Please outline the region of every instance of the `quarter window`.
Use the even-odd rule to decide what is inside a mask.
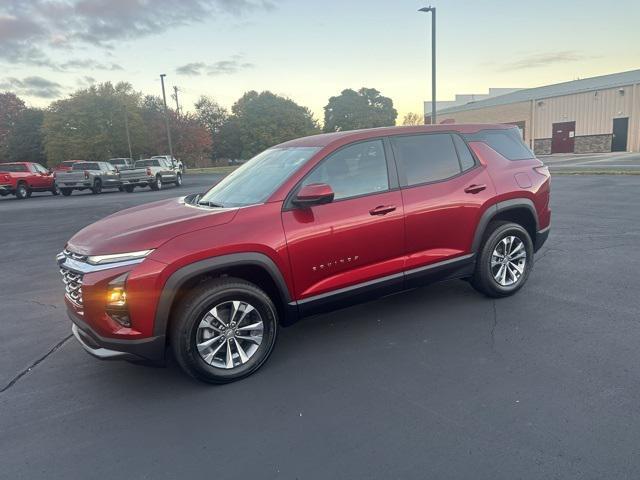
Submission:
[[[389,190],[389,183],[386,159],[382,140],[373,140],[354,144],[341,149],[325,159],[321,163],[304,181],[303,185],[318,183],[328,184],[334,191],[336,200]]]
[[[391,140],[396,158],[405,176],[407,186],[439,181],[452,177],[460,173],[461,168],[451,134],[426,134],[410,136],[392,137]]]
[[[457,135],[453,135],[452,137],[460,160],[460,164],[463,171],[469,170],[475,166],[475,162],[474,158],[462,138]]]
[[[509,160],[522,160],[535,158],[533,153],[522,140],[520,132],[517,128],[509,128],[511,129],[487,130],[481,131],[474,134],[468,134],[464,137],[469,141],[478,141],[486,143],[490,147],[501,155]]]

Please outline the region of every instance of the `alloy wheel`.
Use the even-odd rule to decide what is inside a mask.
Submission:
[[[196,333],[196,347],[203,361],[214,367],[229,370],[247,363],[257,351],[263,341],[264,324],[261,316],[257,309],[245,301],[234,300],[224,302],[215,306],[204,315],[199,324]]]
[[[527,258],[526,248],[522,240],[514,235],[502,238],[495,247],[491,257],[491,272],[495,281],[500,285],[504,287],[509,287],[514,285],[521,279],[525,269]]]

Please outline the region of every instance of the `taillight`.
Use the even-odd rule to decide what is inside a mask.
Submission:
[[[147,167],[146,170],[146,174],[149,176],[153,175],[152,174],[151,168]]]
[[[84,175],[85,179],[89,179],[89,173],[86,169],[84,172]]]

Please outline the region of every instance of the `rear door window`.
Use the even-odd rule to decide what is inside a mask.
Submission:
[[[440,181],[458,175],[462,171],[452,136],[444,133],[442,134],[426,134],[407,136],[390,137],[395,157],[406,185],[411,186]]]
[[[535,158],[534,154],[523,141],[517,128],[512,128],[508,129],[485,130],[472,134],[465,134],[466,141],[477,141],[486,143],[490,147],[508,160],[523,160]]]
[[[0,172],[27,172],[28,170],[26,166],[22,164],[0,164]]]

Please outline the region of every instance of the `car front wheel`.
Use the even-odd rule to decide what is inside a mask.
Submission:
[[[526,282],[533,265],[533,244],[529,234],[523,227],[517,224],[508,222],[495,222],[489,225],[489,233],[486,237],[481,250],[477,259],[475,271],[471,282],[474,288],[485,295],[492,297],[503,297],[511,295],[518,291]]]
[[[20,182],[17,186],[16,190],[15,195],[18,199],[24,199],[30,197],[30,192],[26,184],[22,182]]]
[[[255,285],[240,279],[224,277],[203,284],[188,295],[175,310],[177,313],[172,320],[170,340],[175,358],[183,370],[195,378],[205,382],[221,384],[241,379],[253,373],[263,365],[272,351],[276,340],[278,327],[276,308],[267,294]]]

